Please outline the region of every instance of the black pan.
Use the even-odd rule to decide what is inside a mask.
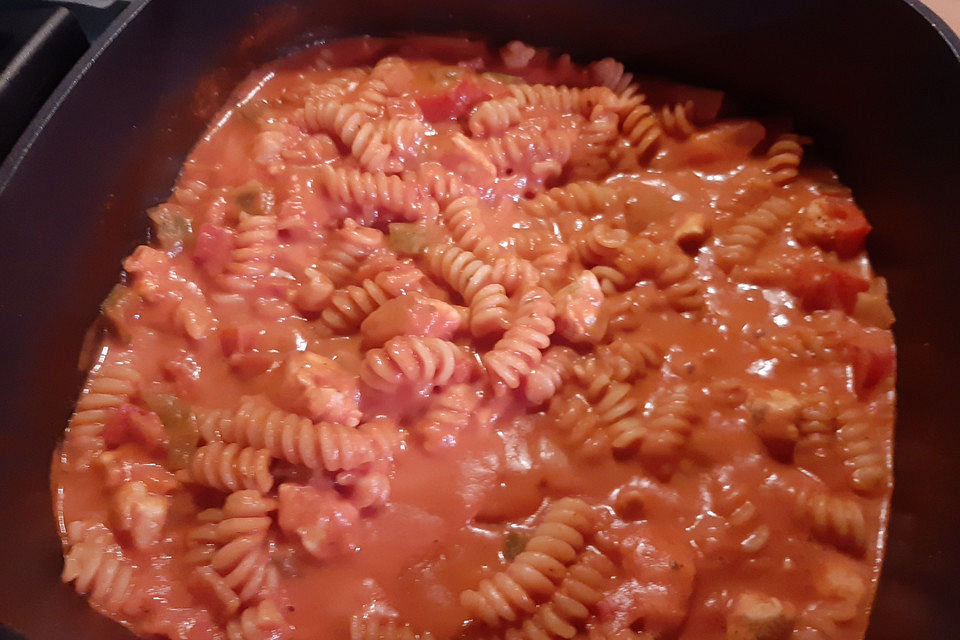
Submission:
[[[61,558],[46,487],[49,460],[82,379],[75,365],[84,332],[118,274],[120,261],[147,233],[146,208],[164,199],[188,150],[234,83],[253,67],[300,46],[339,35],[464,31],[503,40],[520,38],[589,59],[613,54],[636,70],[727,90],[746,113],[795,115],[798,131],[815,136],[818,151],[854,190],[876,229],[869,244],[877,269],[890,281],[900,358],[895,507],[886,563],[869,634],[870,639],[956,639],[960,606],[960,481],[960,439],[956,431],[960,402],[954,376],[960,359],[957,240],[960,235],[960,40],[915,0],[768,0],[761,2],[718,0],[558,0],[502,0],[443,3],[436,0],[285,0],[140,0],[129,7],[58,88],[0,170],[0,212],[3,235],[0,251],[0,336],[4,375],[0,429],[0,622],[34,640],[106,640],[131,636],[95,613],[58,580]]]

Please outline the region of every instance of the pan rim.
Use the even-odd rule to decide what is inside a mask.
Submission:
[[[120,14],[101,36],[96,39],[54,90],[19,138],[0,166],[0,197],[14,178],[21,164],[44,129],[74,88],[102,54],[127,26],[131,22],[138,16],[151,0],[133,0],[129,6]],[[951,29],[942,18],[920,0],[894,0],[903,3],[918,13],[943,42],[959,64],[960,62],[960,36]]]

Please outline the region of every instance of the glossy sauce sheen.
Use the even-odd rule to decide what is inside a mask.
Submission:
[[[193,151],[168,202],[153,210],[155,240],[127,259],[122,281],[104,304],[103,339],[51,478],[68,561],[63,578],[138,634],[188,638],[451,638],[522,637],[803,639],[863,637],[880,565],[891,481],[895,357],[884,281],[873,276],[861,243],[870,226],[832,173],[801,162],[804,139],[752,120],[716,118],[722,96],[717,92],[631,78],[611,59],[583,67],[514,42],[498,52],[479,43],[439,38],[341,41],[276,63],[250,76]],[[539,526],[567,508],[586,509],[569,557],[559,551],[537,580],[529,577]],[[312,461],[304,448],[325,428],[353,441],[341,450],[323,439]],[[610,89],[523,92],[524,83]],[[253,448],[201,471],[198,458]],[[521,584],[492,613],[506,575]],[[587,591],[574,589],[582,567],[590,568]],[[279,423],[290,428],[272,441],[264,434]]]

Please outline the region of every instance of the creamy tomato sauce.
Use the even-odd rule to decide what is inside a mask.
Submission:
[[[179,638],[607,638],[852,639],[863,636],[881,561],[890,491],[895,359],[885,281],[873,275],[862,244],[871,227],[835,175],[804,160],[805,138],[752,120],[722,118],[720,93],[633,77],[611,58],[583,66],[515,41],[498,51],[465,39],[421,38],[336,42],[269,65],[247,79],[192,152],[168,201],[150,211],[155,234],[125,261],[123,278],[104,303],[101,346],[52,470],[52,486],[67,557],[63,576],[98,609],[143,636]]]

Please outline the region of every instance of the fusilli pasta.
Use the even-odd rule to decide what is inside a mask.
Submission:
[[[367,351],[360,374],[363,381],[371,388],[382,391],[392,391],[405,384],[423,387],[434,385],[444,385],[451,381],[458,367],[466,362],[467,354],[462,348],[451,342],[439,338],[408,336],[400,336],[387,342],[383,348]]]
[[[363,212],[382,211],[398,214],[407,220],[434,219],[439,211],[439,206],[433,198],[423,196],[416,183],[399,176],[380,173],[368,173],[357,169],[335,168],[324,164],[318,171],[318,184],[323,192],[340,203],[359,207]]]
[[[90,373],[79,398],[73,415],[70,420],[67,441],[68,452],[72,463],[78,467],[85,466],[104,448],[103,431],[109,417],[137,394],[141,376],[124,357],[111,356]]]
[[[855,554],[863,554],[867,544],[867,527],[861,507],[855,498],[851,497],[821,493],[810,493],[799,496],[800,515],[810,524],[813,535],[818,539]]]
[[[185,482],[200,483],[222,491],[235,491],[241,489],[255,489],[265,494],[273,485],[274,480],[270,470],[271,460],[269,450],[246,447],[233,443],[214,442],[198,448],[188,469],[178,472],[178,478]]]
[[[124,557],[111,532],[101,525],[91,524],[81,521],[73,521],[68,528],[68,551],[66,555],[62,576],[63,582],[73,582],[77,592],[88,596],[94,606],[108,614],[131,614],[139,607],[141,594],[138,590],[135,579],[135,565]]]
[[[857,409],[843,411],[838,417],[839,427],[837,435],[844,457],[846,466],[850,473],[850,480],[853,490],[864,493],[874,493],[890,483],[888,455],[885,451],[883,445],[872,437],[870,424]]]
[[[584,545],[584,536],[592,531],[593,514],[591,508],[581,500],[566,497],[550,506],[525,549],[502,571],[487,579],[481,580],[478,590],[466,590],[461,595],[461,603],[474,616],[494,627],[504,621],[515,621],[520,612],[532,613],[536,609],[535,598],[547,596],[555,592],[567,573],[567,566],[573,562]]]
[[[483,363],[494,378],[512,389],[519,387],[520,383],[540,362],[543,350],[550,345],[550,336],[556,328],[552,318],[556,311],[548,293],[540,287],[534,287],[522,294],[518,303],[517,316],[512,325],[495,345],[493,349],[483,355]]]
[[[802,145],[808,143],[805,138],[792,134],[784,134],[773,143],[767,153],[767,160],[766,169],[774,183],[778,185],[784,185],[797,177],[799,168],[803,155],[803,149]]]

